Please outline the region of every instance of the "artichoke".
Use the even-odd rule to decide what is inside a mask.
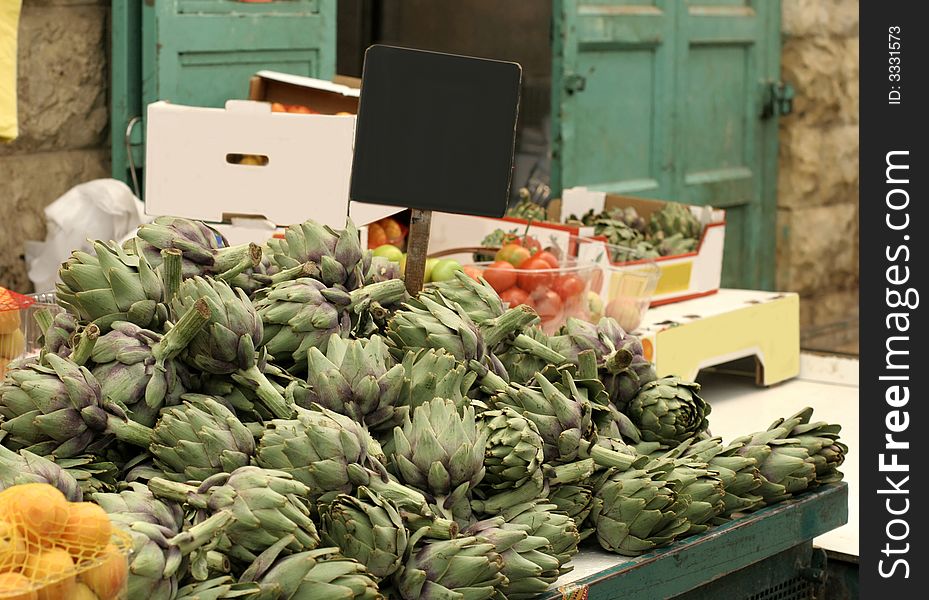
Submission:
[[[754,458],[736,455],[739,445],[727,447],[722,444],[720,438],[712,438],[697,442],[689,441],[682,444],[677,450],[683,456],[707,463],[708,467],[717,473],[723,484],[724,494],[723,499],[724,507],[722,512],[712,521],[716,524],[723,522],[736,512],[746,512],[762,505],[763,498],[754,493],[762,484],[762,478]]]
[[[285,420],[280,419],[269,422],[259,442],[255,460],[258,465],[288,473],[309,488],[309,492],[314,498],[330,492],[350,494],[357,485],[366,485],[369,474],[365,469],[376,469],[379,462],[383,457],[379,446],[364,426],[347,417],[325,409],[311,411],[299,409],[295,419]]]
[[[445,541],[433,541],[414,548],[409,558],[393,578],[399,597],[403,600],[423,600],[437,598],[460,598],[470,600],[485,600],[493,597],[499,588],[506,583],[506,578],[500,571],[503,566],[503,558],[495,551],[493,543],[476,536],[467,536]]]
[[[539,536],[548,541],[548,547],[542,550],[557,560],[557,576],[570,572],[573,568],[566,566],[574,555],[578,553],[578,545],[581,539],[578,529],[579,522],[559,511],[558,507],[554,504],[543,501],[528,503],[511,508],[503,513],[502,517],[509,526],[518,526],[524,528],[530,536]]]
[[[184,366],[173,359],[190,341],[199,328],[186,326],[172,328],[164,337],[156,332],[144,329],[132,323],[117,321],[112,324],[112,330],[97,340],[93,347],[91,358],[96,365],[91,372],[101,384],[103,396],[123,407],[132,420],[149,427],[154,425],[163,407],[178,404],[181,395],[194,385],[193,378]],[[201,327],[205,317],[200,322]]]
[[[276,284],[258,294],[255,307],[264,325],[264,333],[261,344],[274,358],[277,363],[296,373],[302,373],[306,371],[308,350],[315,347],[325,354],[327,343],[333,334],[347,338],[352,328],[352,313],[358,313],[372,303],[394,303],[407,297],[403,281],[391,280],[373,284],[348,292],[338,288],[329,288],[323,283],[314,279],[305,277]]]
[[[184,405],[166,409],[154,430],[150,450],[155,458],[155,464],[164,471],[166,477],[178,481],[202,481],[221,472],[230,473],[240,467],[248,465],[255,452],[255,440],[249,429],[241,423],[234,413],[211,397],[197,394],[184,395]]]
[[[24,450],[16,453],[0,445],[0,490],[4,490],[15,485],[26,483],[47,483],[59,489],[70,502],[79,502],[83,500],[83,495],[81,487],[75,477],[64,468],[52,461]]]
[[[256,392],[258,388],[256,383],[238,374],[230,375],[208,375],[201,378],[200,392],[212,396],[232,410],[244,421],[267,421],[276,417],[266,408]],[[309,408],[311,404],[309,400],[310,390],[305,380],[295,377],[283,369],[267,360],[267,353],[260,350],[256,367],[284,399],[289,406],[293,405]]]
[[[184,525],[183,511],[176,503],[163,502],[154,497],[145,485],[138,483],[128,483],[126,489],[119,493],[109,493],[95,494],[93,500],[107,512],[115,525],[131,535],[133,543],[132,552],[129,559],[128,598],[144,598],[154,600],[174,600],[178,588],[178,576],[184,572],[186,566],[182,549],[169,541],[180,533]]]
[[[216,231],[201,221],[169,216],[160,216],[150,223],[141,225],[137,233],[137,238],[126,243],[127,250],[140,252],[154,268],[162,265],[162,250],[173,249],[181,252],[182,278],[190,278],[196,276],[210,276],[230,282],[238,275],[254,269],[261,257],[261,249],[252,243],[229,247],[224,238]]]
[[[428,494],[444,517],[451,519],[467,519],[471,512],[469,500],[471,491],[482,479],[485,473],[483,458],[488,432],[477,429],[473,407],[465,407],[460,415],[454,402],[444,398],[437,398],[414,409],[411,417],[407,417],[403,426],[394,428],[394,452],[391,465],[396,475],[404,482]]]
[[[178,589],[177,594],[174,600],[219,600],[233,598],[245,598],[257,596],[260,587],[252,583],[237,583],[231,576],[220,576],[207,581],[190,583]]]
[[[636,556],[670,543],[676,538],[689,530],[690,524],[683,514],[687,507],[687,500],[679,499],[668,482],[657,479],[651,472],[641,469],[631,469],[613,473],[596,491],[597,500],[589,517],[595,525],[597,538],[603,549],[627,556]]]
[[[262,593],[260,597],[284,600],[312,600],[331,599],[383,600],[384,596],[379,592],[377,582],[367,571],[365,566],[356,561],[341,555],[338,548],[330,547],[301,552],[286,557],[278,561],[263,574],[257,584]]]
[[[669,201],[663,208],[652,215],[648,224],[648,234],[654,239],[660,240],[678,234],[685,238],[699,238],[702,233],[703,226],[686,205]]]
[[[791,430],[788,434],[789,438],[798,440],[801,446],[807,449],[811,460],[814,464],[816,471],[815,483],[820,484],[834,483],[842,480],[843,474],[837,470],[843,463],[849,448],[843,443],[838,441],[841,426],[837,424],[829,424],[825,422],[819,422],[809,423],[813,413],[813,408],[807,407],[796,414],[782,422],[776,422],[775,426],[786,425],[792,425]]]
[[[408,411],[407,407],[397,405],[404,386],[405,368],[394,361],[380,336],[374,336],[367,340],[344,340],[337,335],[331,335],[325,355],[318,348],[310,348],[308,355],[307,383],[311,386],[308,400],[364,424],[373,430],[389,429],[401,422]]]
[[[596,236],[604,236],[609,244],[617,246],[627,247],[631,247],[644,240],[642,232],[632,226],[622,219],[612,215],[606,215],[597,219],[594,223],[594,231]]]
[[[639,429],[644,441],[654,441],[674,446],[690,438],[702,435],[708,427],[707,416],[712,409],[697,393],[700,388],[700,384],[685,381],[677,377],[669,376],[644,385],[629,404],[625,412]]]
[[[521,197],[517,203],[509,207],[506,214],[509,217],[524,219],[528,221],[547,221],[547,216],[546,209],[542,206],[533,201],[527,197]]]
[[[234,520],[224,528],[223,537],[217,548],[231,558],[247,563],[254,561],[258,555],[286,536],[292,536],[286,550],[293,553],[315,548],[320,541],[308,507],[309,489],[286,473],[252,466],[245,466],[228,473],[220,473],[204,480],[198,487],[155,477],[149,483],[149,487],[156,496],[178,502],[185,502],[192,507],[213,514],[223,511],[230,511]]]
[[[151,434],[151,430],[128,419],[119,407],[103,398],[100,384],[86,368],[53,354],[45,356],[50,367],[34,364],[11,370],[0,387],[0,413],[5,419],[1,427],[7,434],[3,444],[14,450],[25,449],[43,456],[54,455],[58,458],[71,458],[86,452],[98,452],[112,441],[113,437],[138,446],[147,447]]]
[[[190,367],[212,374],[235,374],[254,386],[256,395],[260,398],[270,412],[279,418],[288,418],[292,413],[292,408],[258,367],[259,358],[255,350],[263,335],[262,322],[249,300],[241,290],[234,291],[223,281],[196,277],[183,281],[172,303],[172,309],[177,314],[184,314],[201,299],[205,301],[211,313],[208,321],[179,356]]]
[[[167,320],[168,316],[161,279],[144,257],[131,255],[115,244],[97,241],[93,243],[95,256],[76,250],[58,271],[61,282],[56,287],[57,302],[80,320],[93,322],[105,333],[114,321],[128,321],[147,329],[157,329]]]
[[[502,559],[500,574],[505,577],[505,583],[498,589],[502,597],[513,600],[533,598],[546,591],[559,576],[560,560],[551,554],[551,547],[548,539],[529,533],[529,526],[505,522],[501,516],[472,524],[463,534],[476,536],[491,543]]]
[[[49,326],[44,329],[41,340],[43,353],[52,353],[64,358],[68,357],[71,353],[73,336],[79,332],[81,328],[77,318],[69,312],[64,311],[55,315]]]
[[[398,403],[407,413],[436,397],[440,397],[453,400],[461,409],[469,403],[468,395],[477,375],[443,350],[429,349],[407,352],[404,356],[402,362],[405,374],[404,383]]]
[[[322,541],[326,544],[340,547],[342,555],[356,560],[365,566],[370,574],[380,580],[388,577],[398,570],[406,553],[408,540],[406,528],[399,511],[394,503],[365,487],[358,487],[357,497],[341,494],[321,512],[321,521],[323,530]]]
[[[679,498],[687,501],[687,507],[682,513],[689,523],[689,529],[683,535],[689,535],[701,533],[707,530],[725,510],[725,491],[723,483],[717,472],[709,469],[709,465],[690,458],[660,458],[647,467],[653,474],[653,478],[669,482]]]
[[[505,406],[502,410],[490,410],[481,414],[478,422],[479,430],[486,433],[487,440],[484,453],[484,464],[486,471],[482,485],[494,490],[508,489],[520,487],[540,472],[544,456],[542,439],[535,424],[512,409]]]
[[[583,541],[596,530],[588,522],[587,517],[593,509],[595,504],[599,499],[595,498],[592,485],[582,484],[565,484],[554,486],[550,491],[547,499],[555,508],[554,510],[567,516],[575,523],[579,536],[579,541]]]
[[[438,282],[420,292],[417,298],[410,301],[411,305],[421,309],[427,309],[420,299],[427,298],[450,309],[456,304],[461,307],[473,322],[480,325],[499,317],[506,311],[506,306],[497,293],[486,281],[477,281],[461,271],[456,271],[454,280]]]

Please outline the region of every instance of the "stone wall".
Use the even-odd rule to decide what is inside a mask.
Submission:
[[[0,285],[19,291],[31,291],[22,254],[24,240],[40,240],[45,238],[44,208],[73,185],[109,175],[108,110],[107,27],[109,4],[108,0],[24,0],[19,30],[18,65],[18,104],[20,137],[11,144],[0,144]]]
[[[781,120],[779,157],[777,279],[778,288],[801,293],[801,319],[802,343],[805,348],[858,353],[858,347],[858,153],[859,149],[858,132],[859,91],[858,87],[859,29],[857,0],[783,0],[783,25],[782,78],[796,89],[792,114]]]

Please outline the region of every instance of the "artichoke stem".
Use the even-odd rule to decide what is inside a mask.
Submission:
[[[362,303],[368,301],[373,301],[382,304],[390,304],[398,302],[406,298],[406,288],[403,280],[397,279],[393,279],[368,285],[350,292],[351,301],[349,307],[353,308]]]
[[[293,417],[294,409],[268,380],[266,376],[259,370],[257,366],[254,365],[248,369],[240,370],[239,374],[257,386],[256,391],[257,396],[261,399],[266,408],[277,418],[284,419],[289,419]]]
[[[580,482],[588,478],[594,473],[596,468],[595,461],[591,459],[587,459],[552,467],[546,465],[544,469],[546,480],[549,485],[555,485],[575,483]]]
[[[164,289],[164,302],[167,304],[171,302],[176,295],[182,279],[182,252],[174,248],[166,248],[161,250],[162,263],[161,268],[161,276]]]
[[[581,440],[580,445],[581,455],[591,457],[597,465],[604,467],[616,468],[625,471],[632,467],[639,457],[625,454],[612,450],[586,440]]]
[[[73,348],[70,358],[76,365],[84,365],[90,357],[96,341],[100,333],[99,327],[91,322],[77,337],[78,338]]]
[[[107,432],[112,434],[121,441],[135,445],[146,449],[150,445],[153,434],[153,429],[128,419],[124,420],[114,415],[107,415]]]
[[[191,527],[185,531],[173,537],[169,542],[179,548],[182,554],[186,555],[203,546],[215,537],[230,523],[234,520],[233,514],[227,510],[223,510],[216,513],[207,519]]]
[[[153,495],[160,498],[174,501],[180,503],[187,503],[196,508],[207,508],[206,498],[202,495],[197,493],[197,488],[191,485],[172,481],[158,477],[154,477],[149,481],[148,486]]]
[[[152,349],[152,353],[160,365],[174,357],[179,353],[190,343],[198,332],[211,319],[212,313],[208,303],[201,297],[187,311],[180,319],[174,327],[170,329]]]
[[[566,357],[531,337],[524,334],[519,334],[515,339],[512,345],[515,349],[546,361],[551,364],[558,365],[564,364],[568,362]]]
[[[49,327],[53,324],[53,318],[48,309],[43,308],[37,311],[34,315],[37,324],[42,335],[45,336]]]
[[[509,336],[538,320],[538,316],[533,309],[525,305],[520,305],[506,311],[501,315],[490,321],[486,322],[484,327],[481,327],[485,342],[488,348],[493,348]]]
[[[221,281],[229,282],[247,270],[255,267],[260,263],[262,251],[260,247],[253,243],[249,243],[246,249],[246,253],[242,255],[239,261],[227,270],[219,272],[215,277]]]
[[[213,269],[213,273],[224,273],[239,266],[243,261],[243,259],[251,261],[251,252],[250,247],[254,244],[243,244],[219,249],[215,251]]]
[[[400,515],[410,531],[414,532],[418,532],[422,530],[421,537],[426,537],[431,539],[448,540],[455,538],[458,534],[460,530],[459,525],[453,520],[437,517],[430,517],[408,511],[400,510]]]
[[[584,350],[578,354],[578,369],[576,378],[579,379],[588,379],[587,380],[598,379],[598,366],[595,352],[592,350]]]
[[[314,264],[310,262],[286,269],[268,277],[268,285],[273,285],[285,281],[295,280],[301,277],[310,277],[313,273],[313,268]]]

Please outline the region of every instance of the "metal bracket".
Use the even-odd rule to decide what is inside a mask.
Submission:
[[[793,100],[795,93],[794,89],[790,84],[780,81],[775,82],[768,82],[763,84],[761,116],[762,119],[768,119],[775,116],[786,116],[792,112]]]
[[[569,95],[584,90],[586,86],[586,79],[584,76],[577,74],[569,74],[564,76],[563,84],[564,88]]]

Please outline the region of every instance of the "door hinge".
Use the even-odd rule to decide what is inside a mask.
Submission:
[[[569,74],[564,77],[564,88],[568,94],[573,94],[574,92],[583,91],[586,85],[586,79],[584,76],[577,74]]]
[[[766,119],[776,116],[786,116],[792,112],[793,99],[795,94],[794,89],[790,84],[780,81],[764,83],[762,91],[761,118]]]

